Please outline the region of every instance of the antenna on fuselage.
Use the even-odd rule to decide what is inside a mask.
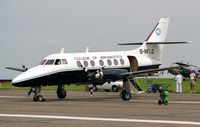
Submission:
[[[61,52],[61,54],[64,53],[64,48],[61,48],[60,54]]]
[[[88,53],[89,51],[89,47],[86,47],[85,52]]]

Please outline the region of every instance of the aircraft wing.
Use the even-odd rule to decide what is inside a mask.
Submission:
[[[174,63],[180,66],[184,66],[188,67],[191,66],[191,65],[179,62],[176,62]]]
[[[152,73],[153,73],[166,70],[175,69],[179,68],[179,66],[174,66],[176,67],[169,67],[156,69],[152,69],[139,71],[132,72],[128,72],[120,74],[120,76],[124,78],[127,77],[135,76],[143,74]]]

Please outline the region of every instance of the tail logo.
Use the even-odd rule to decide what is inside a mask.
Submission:
[[[160,28],[156,28],[156,30],[155,31],[158,36],[160,36],[161,32],[161,29]]]

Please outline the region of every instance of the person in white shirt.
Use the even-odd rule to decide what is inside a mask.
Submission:
[[[190,71],[190,87],[191,93],[194,93],[195,92],[194,87],[195,89],[195,85],[196,83],[195,84],[196,78],[196,76],[194,72],[195,71]]]
[[[179,73],[175,76],[176,84],[176,93],[182,93],[182,86],[183,78],[181,74]]]

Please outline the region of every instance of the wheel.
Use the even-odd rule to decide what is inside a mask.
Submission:
[[[121,93],[121,96],[124,101],[127,101],[131,99],[131,93],[126,91],[127,90],[123,90]]]
[[[60,99],[64,99],[65,98],[67,94],[65,90],[63,89],[59,90],[57,90],[57,97]]]
[[[33,97],[33,101],[37,102],[38,101],[44,101],[44,99],[42,95],[36,95]]]
[[[118,87],[114,85],[113,87],[112,85],[112,91],[114,92],[118,92]]]
[[[162,100],[159,100],[158,103],[160,106],[162,104]]]

